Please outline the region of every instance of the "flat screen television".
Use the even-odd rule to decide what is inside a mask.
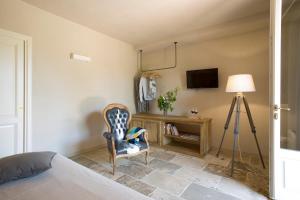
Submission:
[[[187,88],[191,88],[189,89],[196,88],[218,88],[218,68],[209,68],[211,69],[206,69],[196,70],[186,71]]]

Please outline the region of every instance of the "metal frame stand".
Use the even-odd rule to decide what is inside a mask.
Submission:
[[[256,134],[256,130],[252,117],[248,103],[245,96],[242,95],[244,94],[239,93],[233,98],[232,102],[227,118],[224,128],[224,130],[221,142],[216,155],[218,157],[220,153],[224,138],[230,122],[235,106],[236,106],[236,113],[234,127],[234,139],[232,153],[231,173],[231,176],[233,176],[235,154],[238,136],[239,132],[240,112],[241,100],[242,102],[243,100],[246,111],[251,130],[254,136],[259,155],[263,168],[265,168],[265,166],[260,148],[257,138]]]

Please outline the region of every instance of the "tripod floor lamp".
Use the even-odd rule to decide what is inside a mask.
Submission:
[[[243,101],[246,111],[251,130],[252,134],[253,134],[258,151],[261,162],[263,166],[264,169],[266,167],[265,166],[256,134],[256,130],[252,117],[248,103],[245,96],[244,97],[243,92],[255,92],[255,86],[253,80],[252,75],[248,74],[237,74],[239,75],[235,75],[229,76],[226,88],[226,92],[233,92],[237,94],[233,98],[232,102],[227,118],[224,128],[224,130],[221,142],[216,155],[218,157],[220,153],[224,138],[230,122],[234,110],[235,108],[235,112],[234,135],[234,139],[232,153],[231,172],[231,176],[233,175],[234,167],[235,155],[238,137],[239,136],[240,114],[241,110],[240,109],[242,100]]]

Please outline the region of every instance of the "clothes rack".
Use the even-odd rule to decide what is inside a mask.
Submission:
[[[160,70],[164,70],[169,69],[176,68],[177,64],[177,43],[179,42],[174,42],[174,66],[162,68],[151,69],[145,70],[142,68],[142,58],[143,52],[142,48],[140,51],[139,49],[140,57],[140,71],[143,72],[147,72]]]
[[[141,76],[148,78],[152,78],[156,79],[161,77],[161,75],[159,73],[151,71],[152,72],[142,72]]]

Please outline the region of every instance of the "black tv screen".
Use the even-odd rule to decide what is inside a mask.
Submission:
[[[211,69],[206,69],[196,70],[186,71],[187,87],[188,88],[218,88],[218,68],[209,68]]]

